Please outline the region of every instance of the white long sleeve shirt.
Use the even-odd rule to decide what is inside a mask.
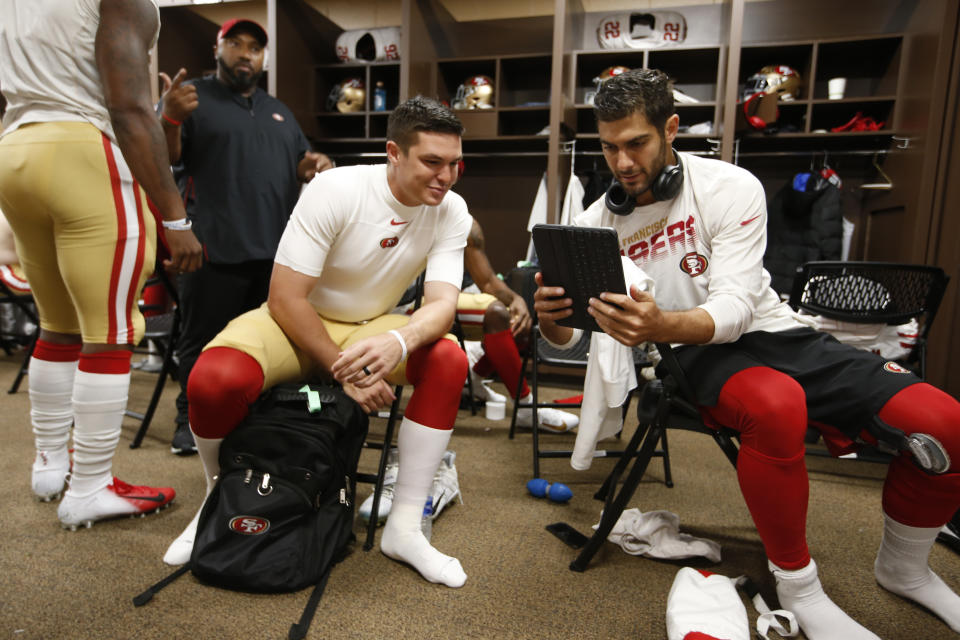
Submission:
[[[753,331],[778,331],[809,325],[789,308],[770,287],[770,276],[762,265],[766,241],[766,201],[761,183],[746,170],[725,162],[679,153],[685,175],[680,195],[671,200],[638,207],[628,216],[613,215],[605,206],[601,197],[573,222],[579,226],[614,228],[619,236],[621,253],[629,258],[656,282],[655,299],[661,309],[674,311],[702,308],[715,322],[715,331],[710,343],[731,343],[745,333]]]

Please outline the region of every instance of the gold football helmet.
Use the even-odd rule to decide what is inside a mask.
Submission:
[[[782,102],[801,98],[802,80],[797,70],[785,65],[771,65],[764,67],[746,80],[742,98],[747,100],[756,94],[776,94]]]
[[[366,99],[365,85],[363,80],[359,78],[347,78],[334,86],[329,95],[327,101],[327,110],[331,111],[335,110],[341,113],[348,113],[361,111],[365,109]]]
[[[485,109],[493,107],[494,97],[494,88],[492,79],[484,75],[476,75],[468,78],[458,87],[453,104],[453,109]]]

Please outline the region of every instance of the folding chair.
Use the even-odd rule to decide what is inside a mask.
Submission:
[[[539,401],[540,371],[541,366],[586,370],[591,334],[585,331],[577,344],[566,350],[554,347],[540,335],[536,322],[531,330],[531,337],[527,351],[523,355],[521,371],[525,373],[530,363],[529,384],[532,398],[530,403],[514,402],[509,436],[511,440],[515,437],[518,409],[529,407],[532,411],[532,434],[533,478],[540,477],[540,458],[570,458],[573,452],[569,450],[548,450],[540,448],[538,421],[538,410],[544,408],[571,409],[582,407],[582,402],[572,403],[543,402]],[[511,288],[521,293],[533,314],[533,296],[536,289],[533,278],[539,268],[533,267],[517,267],[507,274],[506,281]],[[663,457],[667,471],[668,485],[672,486],[669,476],[669,456],[665,438],[661,448],[655,451],[654,456]],[[639,369],[650,364],[644,354],[635,349],[635,365],[639,376]],[[606,450],[602,452],[603,457],[619,457],[625,454],[623,450]],[[515,391],[515,398],[520,398],[523,381],[522,376]],[[627,416],[631,395],[627,397],[623,407],[623,416]]]
[[[921,378],[925,377],[927,337],[950,278],[940,268],[926,265],[874,262],[818,261],[798,266],[788,304],[795,310],[799,309],[831,319],[856,323],[900,325],[915,317],[919,325],[919,334],[915,345],[902,363],[915,371]]]
[[[145,287],[160,283],[169,296],[172,303],[172,310],[159,314],[145,316],[145,328],[144,340],[150,340],[162,349],[163,359],[150,401],[143,414],[127,409],[124,414],[140,421],[140,426],[130,446],[131,449],[139,448],[150,426],[168,377],[175,377],[173,357],[179,336],[181,318],[178,298],[176,290],[162,266],[158,266],[154,275],[145,283]]]
[[[797,269],[788,304],[795,310],[802,310],[831,319],[853,323],[899,325],[916,318],[919,326],[918,337],[909,354],[900,360],[901,364],[911,369],[921,377],[925,377],[927,337],[950,278],[938,266],[877,262],[814,261],[800,265]],[[877,446],[863,444],[854,459],[869,462],[889,462],[892,454],[882,442]],[[811,445],[819,440],[820,433],[810,428],[806,442]],[[828,452],[808,447],[807,454],[817,456],[830,456]],[[868,430],[877,425],[868,425]]]
[[[737,432],[727,429],[714,430],[704,425],[696,408],[695,397],[669,344],[657,343],[662,360],[657,372],[665,374],[660,378],[650,381],[644,386],[637,408],[637,413],[640,424],[618,461],[594,497],[605,502],[599,526],[570,565],[570,570],[582,572],[610,534],[635,491],[668,428],[681,429],[710,435],[734,467],[737,463],[738,448],[733,440]],[[618,493],[615,488],[632,460],[633,464]]]
[[[12,354],[14,348],[26,345],[24,357],[18,372],[7,394],[12,394],[17,392],[28,369],[30,359],[40,332],[39,319],[35,311],[32,295],[16,291],[0,277],[0,304],[11,307],[22,313],[35,327],[32,333],[27,335],[14,326],[7,330],[0,331],[0,345],[8,355]]]

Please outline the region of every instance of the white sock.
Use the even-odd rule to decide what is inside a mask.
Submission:
[[[194,437],[206,480],[206,490],[204,500],[187,526],[169,546],[163,557],[163,563],[175,566],[184,564],[190,560],[195,539],[199,516],[206,499],[214,487],[219,470],[219,451],[223,438],[208,439],[199,437],[194,433]]]
[[[80,498],[91,495],[107,486],[112,480],[112,459],[121,435],[121,424],[127,402],[130,378],[130,374],[102,374],[76,371],[72,400],[75,420],[74,427],[74,464],[70,486],[64,497]]]
[[[809,640],[831,640],[839,638],[846,640],[881,640],[877,636],[856,622],[833,602],[825,593],[818,577],[815,563],[812,559],[807,566],[797,571],[784,570],[769,562],[769,567],[776,579],[776,589],[780,607],[794,613],[801,628]]]
[[[31,421],[37,452],[62,452],[65,457],[73,418],[72,394],[77,366],[77,362],[57,362],[31,358],[28,379]]]
[[[884,513],[884,531],[874,568],[877,581],[883,588],[923,606],[938,616],[956,632],[960,632],[960,598],[946,583],[928,567],[928,557],[941,527],[921,528],[901,524]]]
[[[435,473],[449,441],[452,430],[433,429],[404,418],[401,424],[398,437],[399,465],[392,506],[381,540],[381,551],[390,558],[410,564],[428,581],[454,587],[462,587],[467,577],[457,559],[443,554],[430,545],[421,532],[421,519],[427,496],[432,486]]]

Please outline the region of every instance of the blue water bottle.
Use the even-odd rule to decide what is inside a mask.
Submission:
[[[373,100],[373,111],[386,111],[386,93],[383,81],[377,81],[375,85]]]
[[[433,500],[432,496],[428,496],[423,511],[421,525],[421,529],[424,536],[428,541],[431,539],[432,531],[433,509]]]

